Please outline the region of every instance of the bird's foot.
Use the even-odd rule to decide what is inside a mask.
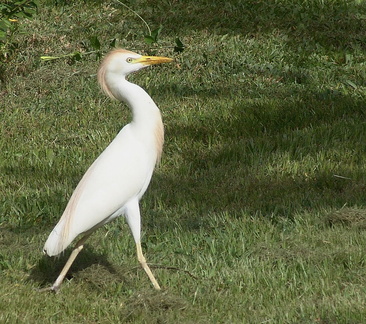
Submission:
[[[43,292],[50,291],[54,293],[57,293],[59,291],[59,287],[54,285],[53,286],[44,288],[34,288],[39,292]]]

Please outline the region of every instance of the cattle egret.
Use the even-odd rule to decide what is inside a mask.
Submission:
[[[139,201],[145,192],[150,182],[154,168],[161,156],[164,138],[164,130],[160,111],[152,99],[141,87],[126,80],[127,75],[150,65],[173,61],[169,57],[144,56],[122,49],[116,49],[107,54],[100,66],[98,73],[98,81],[103,91],[110,97],[125,102],[132,111],[132,120],[129,124],[125,125],[116,137],[88,169],[73,193],[60,220],[50,234],[44,246],[44,252],[50,256],[56,256],[66,249],[77,236],[81,235],[62,271],[52,286],[45,289],[56,291],[58,290],[72,264],[89,236],[98,228],[111,221],[121,215],[125,216],[136,244],[138,261],[147,274],[154,288],[159,290],[160,286],[151,271],[142,252],[140,237],[141,226],[140,219]]]

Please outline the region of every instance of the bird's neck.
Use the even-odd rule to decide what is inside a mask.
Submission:
[[[160,112],[158,108],[152,99],[144,89],[137,85],[126,80],[120,84],[120,90],[121,100],[125,102],[130,108],[132,112],[133,116],[133,121],[138,123],[139,122],[143,123],[151,121],[151,117],[158,115],[161,120]]]
[[[141,87],[126,80],[123,80],[123,82],[119,82],[117,89],[113,89],[113,95],[118,99],[125,102],[131,109],[133,117],[131,122],[131,126],[137,129],[138,136],[144,136],[143,141],[146,143],[151,143],[156,151],[157,159],[159,159],[161,154],[164,140],[164,130],[160,111],[152,99],[145,90],[141,88]]]

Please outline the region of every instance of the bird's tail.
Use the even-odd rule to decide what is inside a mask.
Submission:
[[[65,238],[64,233],[64,228],[65,224],[64,219],[61,219],[60,221],[55,227],[50,234],[43,248],[43,252],[49,256],[54,256],[58,255],[63,251],[65,250],[67,246],[71,243],[72,239],[68,238]]]

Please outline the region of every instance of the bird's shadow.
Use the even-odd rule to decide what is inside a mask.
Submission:
[[[122,271],[119,266],[116,266],[110,263],[104,255],[94,252],[92,248],[86,245],[84,249],[80,253],[72,265],[65,278],[65,281],[79,278],[84,281],[85,277],[87,282],[92,284],[91,286],[96,287],[101,285],[100,279],[102,271],[103,273],[104,282],[114,282],[119,284],[123,284],[129,281],[126,275],[126,271]],[[46,288],[52,286],[52,285],[60,273],[68,259],[72,250],[73,249],[68,249],[58,257],[49,257],[45,255],[40,258],[36,266],[34,267],[29,275],[28,280],[36,283],[39,289]]]

